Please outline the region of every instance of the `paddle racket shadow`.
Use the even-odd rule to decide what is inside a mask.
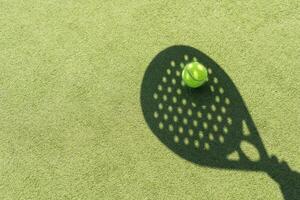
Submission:
[[[159,53],[152,61],[149,65],[144,75],[141,90],[141,105],[145,120],[152,131],[162,143],[174,152],[183,158],[196,164],[209,167],[218,168],[240,170],[261,171],[265,172],[278,183],[286,200],[300,200],[300,175],[298,172],[291,170],[286,162],[279,162],[275,156],[269,156],[263,144],[256,127],[238,90],[230,78],[222,68],[210,58],[202,52],[194,48],[187,46],[172,46]],[[197,89],[188,88],[181,79],[181,71],[187,62],[198,61],[208,68],[209,80],[206,85]]]

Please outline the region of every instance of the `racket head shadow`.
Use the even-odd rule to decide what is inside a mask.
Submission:
[[[238,90],[230,78],[226,73],[217,63],[204,53],[192,47],[179,45],[181,46],[172,46],[160,52],[150,63],[144,75],[141,90],[141,105],[144,117],[148,125],[152,131],[159,139],[164,144],[170,149],[181,157],[194,163],[206,166],[219,168],[249,170],[262,170],[264,167],[262,161],[267,160],[268,156],[259,136],[256,128]],[[208,69],[209,77],[209,81],[203,86],[196,89],[192,89],[185,86],[181,78],[181,72],[186,63],[197,61],[201,63]],[[241,141],[246,141],[254,146],[259,153],[260,157],[258,161],[251,161],[241,150]],[[239,155],[237,160],[230,160],[227,156],[235,152]],[[244,134],[243,125],[246,125],[250,133]]]

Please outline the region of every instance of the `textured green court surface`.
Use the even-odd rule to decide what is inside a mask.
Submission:
[[[162,50],[174,45],[189,45],[205,53],[221,66],[230,77],[239,91],[259,132],[260,138],[269,154],[274,155],[281,161],[285,161],[295,173],[300,172],[300,30],[300,1],[263,0],[239,1],[205,1],[193,0],[181,1],[69,0],[62,1],[0,0],[0,199],[139,199],[156,199],[259,200],[282,200],[283,196],[278,183],[263,172],[206,167],[189,162],[176,154],[159,140],[148,126],[143,113],[140,97],[143,78],[150,63]]]

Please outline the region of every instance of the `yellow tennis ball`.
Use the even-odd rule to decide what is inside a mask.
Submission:
[[[193,62],[186,64],[182,72],[182,78],[185,84],[190,87],[193,88],[195,88],[199,87],[208,81],[208,73],[206,68],[201,63],[197,62]]]

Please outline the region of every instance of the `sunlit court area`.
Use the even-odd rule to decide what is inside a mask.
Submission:
[[[213,1],[191,0],[184,1],[146,0],[133,1],[127,0],[51,0],[47,1],[27,0],[0,0],[0,200],[38,200],[42,199],[65,200],[195,200],[300,200],[300,4],[298,0],[284,1],[265,1],[261,0],[239,1]]]

